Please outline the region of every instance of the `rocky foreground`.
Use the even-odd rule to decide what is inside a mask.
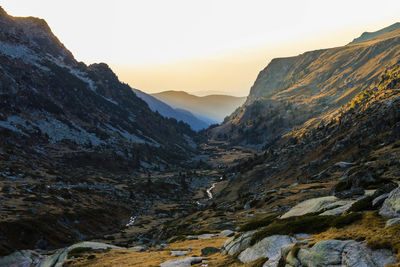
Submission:
[[[334,196],[313,198],[300,203],[281,216],[258,214],[257,219],[252,219],[234,230],[226,230],[215,233],[185,236],[162,243],[152,247],[141,245],[130,247],[123,247],[97,242],[82,242],[46,255],[30,250],[19,251],[0,259],[0,266],[109,266],[115,264],[119,266],[160,266],[164,267],[200,265],[205,266],[358,266],[397,266],[398,259],[394,249],[400,248],[400,241],[397,237],[400,232],[400,187],[393,185],[390,191],[388,186],[375,190],[371,190],[360,196],[340,199]]]

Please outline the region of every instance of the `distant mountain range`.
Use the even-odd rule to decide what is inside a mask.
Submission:
[[[189,111],[196,116],[202,120],[206,121],[208,123],[221,123],[225,117],[232,113],[233,111],[244,103],[247,97],[238,97],[226,95],[210,95],[201,97],[197,96],[181,91],[166,91],[158,93],[151,95],[162,101],[175,108],[184,109]]]
[[[210,124],[198,118],[188,111],[183,109],[173,108],[164,102],[159,100],[155,97],[145,93],[137,89],[133,89],[133,90],[137,96],[146,102],[152,111],[156,111],[165,117],[170,118],[174,118],[179,121],[182,121],[190,125],[192,129],[197,131],[203,129],[207,128]]]

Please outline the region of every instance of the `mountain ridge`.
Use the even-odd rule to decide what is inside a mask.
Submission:
[[[238,97],[226,95],[210,95],[201,97],[193,95],[183,91],[173,91],[171,90],[153,94],[152,95],[160,100],[165,102],[170,105],[176,108],[186,109],[202,119],[207,118],[211,125],[212,124],[223,121],[223,119],[239,106],[239,105],[245,101],[245,97]]]
[[[207,128],[210,124],[203,121],[195,116],[187,110],[174,108],[152,96],[143,92],[138,89],[133,89],[133,90],[137,96],[145,101],[149,106],[151,110],[156,111],[165,117],[170,118],[174,118],[179,121],[182,121],[190,125],[193,130],[198,131]]]
[[[400,54],[400,30],[395,30],[388,33],[384,33],[373,40],[339,47],[305,52],[297,56],[273,59],[259,74],[251,89],[245,104],[239,108],[225,120],[222,125],[212,130],[212,134],[216,137],[228,136],[234,143],[254,145],[260,148],[270,141],[295,127],[300,127],[304,124],[317,124],[326,117],[336,112],[344,105],[373,82],[387,66],[391,66],[396,63],[396,59]]]

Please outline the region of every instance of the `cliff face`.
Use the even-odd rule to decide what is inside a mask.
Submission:
[[[296,127],[318,123],[323,119],[334,114],[355,96],[369,86],[387,67],[396,64],[400,54],[400,29],[396,29],[376,35],[372,39],[347,45],[342,47],[312,51],[294,57],[273,59],[264,70],[260,72],[244,105],[238,109],[226,120],[222,126],[213,130],[214,136],[228,136],[232,142],[260,146],[264,145],[276,137]],[[261,112],[254,112],[256,105]],[[247,116],[251,109],[253,116]],[[275,108],[269,108],[273,102]]]
[[[35,18],[16,18],[9,16],[1,9],[0,16],[0,130],[4,145],[10,145],[25,142],[20,150],[34,150],[51,148],[61,162],[73,163],[83,166],[93,160],[83,161],[76,158],[86,157],[91,158],[96,154],[105,156],[101,161],[120,156],[117,166],[124,169],[139,169],[154,163],[167,162],[174,164],[184,159],[192,149],[190,137],[194,134],[188,125],[163,117],[157,113],[152,112],[146,103],[136,96],[129,86],[120,82],[118,78],[105,63],[95,64],[88,66],[75,60],[73,56],[53,34],[45,21]],[[101,164],[95,167],[108,167]]]

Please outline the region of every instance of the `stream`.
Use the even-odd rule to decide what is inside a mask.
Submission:
[[[207,194],[209,198],[210,201],[213,197],[212,191],[215,187],[217,183],[215,182],[216,183],[212,183],[211,187],[206,190]]]

